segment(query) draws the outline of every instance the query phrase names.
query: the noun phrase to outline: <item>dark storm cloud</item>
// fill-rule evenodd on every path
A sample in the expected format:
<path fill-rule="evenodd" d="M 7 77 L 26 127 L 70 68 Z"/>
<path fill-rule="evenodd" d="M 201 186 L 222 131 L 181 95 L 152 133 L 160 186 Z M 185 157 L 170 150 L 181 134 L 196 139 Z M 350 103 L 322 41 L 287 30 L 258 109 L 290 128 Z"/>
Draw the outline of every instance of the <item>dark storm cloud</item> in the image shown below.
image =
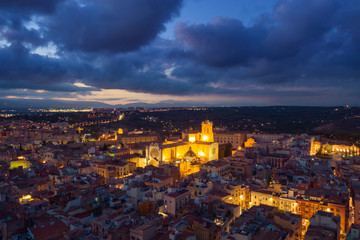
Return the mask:
<path fill-rule="evenodd" d="M 321 98 L 324 104 L 331 98 L 359 102 L 360 98 L 357 92 L 360 87 L 360 0 L 280 0 L 271 13 L 261 15 L 250 25 L 244 25 L 241 20 L 224 17 L 218 17 L 205 24 L 178 23 L 174 40 L 159 39 L 158 34 L 164 30 L 165 24 L 179 14 L 182 0 L 92 0 L 34 1 L 32 5 L 19 1 L 0 1 L 0 34 L 0 88 L 5 89 L 27 88 L 53 91 L 76 92 L 83 94 L 102 88 L 109 89 L 123 89 L 138 92 L 179 95 L 214 94 L 237 97 L 244 96 L 268 99 L 274 102 L 291 100 L 309 103 L 312 97 Z M 52 58 L 31 53 L 39 46 L 43 46 L 55 45 L 57 58 Z M 86 89 L 72 86 L 76 81 L 95 87 Z M 30 29 L 26 24 L 32 21 L 36 25 Z"/>
<path fill-rule="evenodd" d="M 0 2 L 0 41 L 7 41 L 8 43 L 21 44 L 25 44 L 29 47 L 35 47 L 46 44 L 49 40 L 42 37 L 42 32 L 35 29 L 28 29 L 26 26 L 27 23 L 31 22 L 33 17 L 44 16 L 48 16 L 55 11 L 56 7 L 60 0 L 34 0 L 30 1 L 26 0 L 4 0 Z"/>
<path fill-rule="evenodd" d="M 2 8 L 6 10 L 7 11 L 26 11 L 35 12 L 50 13 L 54 11 L 56 7 L 56 6 L 61 0 L 1 0 L 0 3 L 0 8 Z"/>
<path fill-rule="evenodd" d="M 211 66 L 223 67 L 246 63 L 250 59 L 259 56 L 264 49 L 261 49 L 262 41 L 266 36 L 265 30 L 262 26 L 258 26 L 247 28 L 238 20 L 219 17 L 215 19 L 209 24 L 202 24 L 186 25 L 182 23 L 177 25 L 176 34 L 178 39 L 182 40 L 189 49 L 194 52 L 197 59 L 202 62 Z"/>
<path fill-rule="evenodd" d="M 176 31 L 177 40 L 184 43 L 189 53 L 195 56 L 195 61 L 208 67 L 209 71 L 217 68 L 223 85 L 243 85 L 249 79 L 256 83 L 278 83 L 302 81 L 304 85 L 331 85 L 346 81 L 358 87 L 360 59 L 359 54 L 360 10 L 359 1 L 320 0 L 308 1 L 304 0 L 280 0 L 270 15 L 263 15 L 251 26 L 244 26 L 240 20 L 223 18 L 218 18 L 207 24 L 178 24 Z M 179 77 L 184 77 L 188 72 L 179 70 L 177 73 Z M 193 76 L 193 71 L 189 71 L 189 77 Z"/>
<path fill-rule="evenodd" d="M 100 68 L 94 69 L 94 72 L 86 78 L 89 85 L 101 88 L 116 88 L 139 92 L 166 94 L 173 94 L 178 95 L 198 93 L 210 92 L 214 90 L 202 84 L 197 86 L 193 82 L 181 81 L 169 78 L 165 73 L 166 69 L 170 69 L 172 65 L 179 62 L 169 59 L 165 60 L 168 53 L 167 50 L 155 48 L 145 48 L 140 51 L 108 58 L 101 58 L 102 63 Z"/>
<path fill-rule="evenodd" d="M 20 44 L 13 44 L 9 47 L 5 48 L 0 48 L 0 89 L 7 89 L 23 88 L 32 89 L 42 89 L 54 91 L 75 92 L 80 91 L 84 91 L 84 88 L 81 88 L 71 85 L 81 78 L 92 67 L 90 67 L 83 63 L 79 63 L 74 60 L 71 62 L 66 59 L 58 59 L 50 58 L 34 54 L 30 54 L 29 50 Z M 97 90 L 93 88 L 85 88 L 85 91 Z"/>
<path fill-rule="evenodd" d="M 219 67 L 239 65 L 245 65 L 255 59 L 265 58 L 274 60 L 292 57 L 296 56 L 301 51 L 308 46 L 318 41 L 322 41 L 325 34 L 329 32 L 334 27 L 333 19 L 339 5 L 336 0 L 316 0 L 312 1 L 302 0 L 289 1 L 283 0 L 278 3 L 271 15 L 263 15 L 257 20 L 253 26 L 244 26 L 240 20 L 220 17 L 207 24 L 178 24 L 176 31 L 177 38 L 185 43 L 189 50 L 195 53 L 199 61 L 209 65 Z"/>
<path fill-rule="evenodd" d="M 264 42 L 266 48 L 265 57 L 285 58 L 294 56 L 306 46 L 322 39 L 324 35 L 334 27 L 332 19 L 339 5 L 337 0 L 316 0 L 312 1 L 308 0 L 302 1 L 297 0 L 293 1 L 283 0 L 278 3 L 273 12 L 271 18 L 274 21 L 273 26 L 269 26 L 267 37 Z"/>
<path fill-rule="evenodd" d="M 23 44 L 27 44 L 30 47 L 34 48 L 38 46 L 46 45 L 47 44 L 47 40 L 43 39 L 37 31 L 33 29 L 28 29 L 23 25 L 21 24 L 17 27 L 12 26 L 12 24 L 7 24 L 9 25 L 3 25 L 3 27 L 0 26 L 0 37 L 6 40 L 6 41 L 15 45 L 19 43 Z"/>
<path fill-rule="evenodd" d="M 182 0 L 120 0 L 97 0 L 85 1 L 81 4 L 74 0 L 70 0 L 61 5 L 49 24 L 49 38 L 53 39 L 58 45 L 70 50 L 80 50 L 90 52 L 102 51 L 119 52 L 126 52 L 135 50 L 142 46 L 147 44 L 156 37 L 158 33 L 165 29 L 164 24 L 179 13 Z"/>

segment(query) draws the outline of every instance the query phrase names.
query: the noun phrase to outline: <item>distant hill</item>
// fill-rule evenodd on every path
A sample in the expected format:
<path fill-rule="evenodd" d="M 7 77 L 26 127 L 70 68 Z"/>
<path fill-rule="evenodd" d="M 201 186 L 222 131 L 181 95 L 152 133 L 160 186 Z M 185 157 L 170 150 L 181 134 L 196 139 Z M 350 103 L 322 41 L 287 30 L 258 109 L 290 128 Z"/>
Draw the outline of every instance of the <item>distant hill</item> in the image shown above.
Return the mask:
<path fill-rule="evenodd" d="M 140 107 L 154 108 L 161 107 L 187 107 L 198 106 L 205 107 L 210 105 L 193 102 L 164 101 L 156 103 L 149 103 L 139 102 L 135 103 L 125 104 L 112 105 L 100 102 L 94 101 L 72 101 L 52 100 L 30 99 L 0 99 L 0 109 L 16 109 L 43 108 L 47 109 L 50 108 L 71 108 L 75 107 L 84 108 L 91 108 L 89 107 L 98 108 L 117 108 Z"/>
<path fill-rule="evenodd" d="M 113 106 L 117 108 L 137 107 L 157 108 L 162 107 L 194 107 L 192 106 L 201 107 L 205 107 L 216 106 L 216 103 L 215 105 L 213 104 L 211 105 L 202 103 L 185 101 L 160 101 L 162 102 L 154 103 L 142 103 L 144 102 L 133 103 L 121 105 L 121 104 Z"/>
<path fill-rule="evenodd" d="M 108 107 L 110 108 L 115 106 L 99 102 L 87 101 L 72 101 L 52 100 L 30 99 L 0 99 L 0 109 L 17 109 L 40 108 L 75 108 L 73 107 L 86 108 L 91 107 L 98 108 L 102 107 L 104 108 Z"/>

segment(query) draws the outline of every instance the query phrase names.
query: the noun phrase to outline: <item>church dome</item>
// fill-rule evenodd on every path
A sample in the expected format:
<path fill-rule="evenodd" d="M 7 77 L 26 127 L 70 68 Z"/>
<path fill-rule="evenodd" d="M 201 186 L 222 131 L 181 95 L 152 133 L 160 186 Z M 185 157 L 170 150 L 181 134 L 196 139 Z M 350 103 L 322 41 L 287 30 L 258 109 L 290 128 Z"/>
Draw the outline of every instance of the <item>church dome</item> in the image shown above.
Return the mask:
<path fill-rule="evenodd" d="M 187 152 L 186 152 L 184 156 L 186 157 L 184 158 L 195 158 L 196 156 L 196 154 L 192 151 L 191 146 Z"/>

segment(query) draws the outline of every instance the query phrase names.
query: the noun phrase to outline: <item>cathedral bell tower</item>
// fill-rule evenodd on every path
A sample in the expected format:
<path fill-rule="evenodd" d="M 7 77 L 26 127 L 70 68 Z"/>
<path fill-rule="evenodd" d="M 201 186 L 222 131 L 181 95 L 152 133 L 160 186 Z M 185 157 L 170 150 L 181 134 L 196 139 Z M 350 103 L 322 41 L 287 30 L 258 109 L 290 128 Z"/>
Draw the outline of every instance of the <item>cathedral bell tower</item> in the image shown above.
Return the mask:
<path fill-rule="evenodd" d="M 201 137 L 201 141 L 208 142 L 214 142 L 213 127 L 213 123 L 208 120 L 204 121 L 203 121 L 201 125 L 202 126 Z"/>

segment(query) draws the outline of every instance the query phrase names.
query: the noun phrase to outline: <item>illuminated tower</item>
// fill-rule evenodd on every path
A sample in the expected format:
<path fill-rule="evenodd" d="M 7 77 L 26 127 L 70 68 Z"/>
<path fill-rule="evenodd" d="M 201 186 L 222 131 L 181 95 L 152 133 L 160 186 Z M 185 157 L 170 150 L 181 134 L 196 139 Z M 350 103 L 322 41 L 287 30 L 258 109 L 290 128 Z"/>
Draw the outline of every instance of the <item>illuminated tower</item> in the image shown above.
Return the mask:
<path fill-rule="evenodd" d="M 208 120 L 202 122 L 201 140 L 205 142 L 214 142 L 213 129 L 213 123 Z"/>
<path fill-rule="evenodd" d="M 311 156 L 317 155 L 316 154 L 320 149 L 321 151 L 321 142 L 317 141 L 316 142 L 314 138 L 311 138 L 310 153 Z"/>

